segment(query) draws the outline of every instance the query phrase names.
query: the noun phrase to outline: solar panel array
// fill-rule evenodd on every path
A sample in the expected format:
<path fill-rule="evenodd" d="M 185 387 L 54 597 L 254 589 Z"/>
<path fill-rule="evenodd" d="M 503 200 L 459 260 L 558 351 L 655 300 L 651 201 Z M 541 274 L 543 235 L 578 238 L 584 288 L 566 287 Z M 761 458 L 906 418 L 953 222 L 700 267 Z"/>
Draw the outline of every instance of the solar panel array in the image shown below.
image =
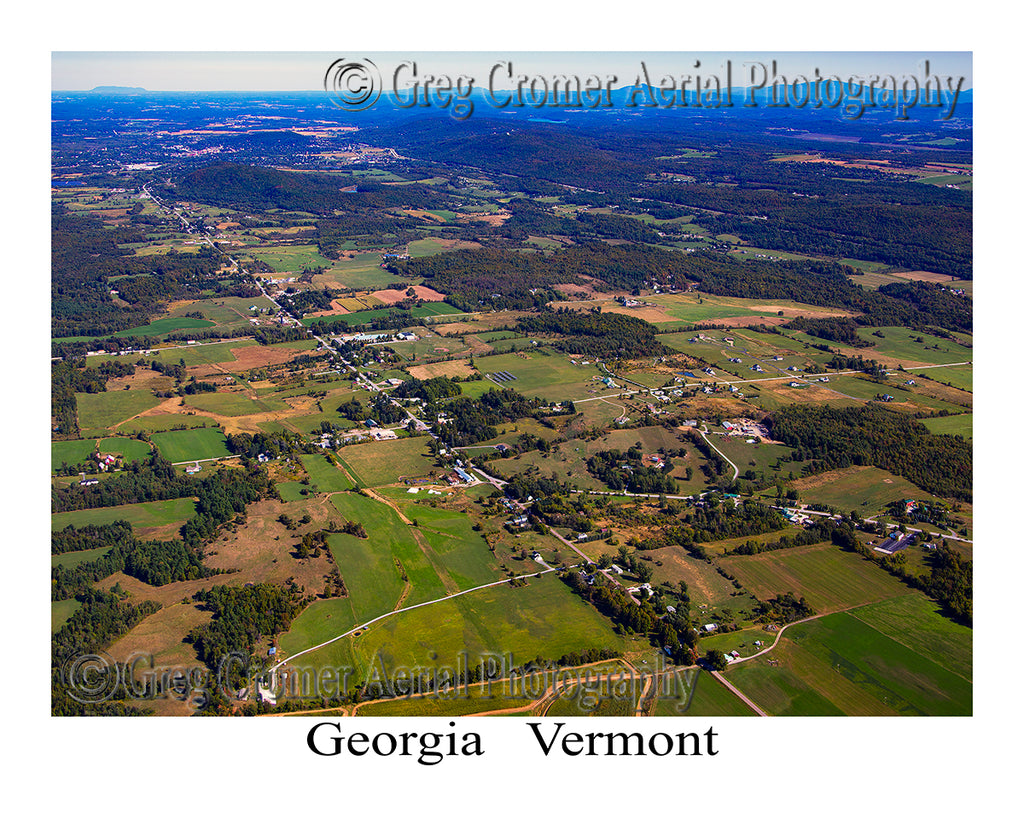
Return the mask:
<path fill-rule="evenodd" d="M 487 377 L 499 383 L 505 383 L 511 381 L 517 380 L 517 377 L 506 371 L 502 371 L 498 372 L 492 373 Z"/>

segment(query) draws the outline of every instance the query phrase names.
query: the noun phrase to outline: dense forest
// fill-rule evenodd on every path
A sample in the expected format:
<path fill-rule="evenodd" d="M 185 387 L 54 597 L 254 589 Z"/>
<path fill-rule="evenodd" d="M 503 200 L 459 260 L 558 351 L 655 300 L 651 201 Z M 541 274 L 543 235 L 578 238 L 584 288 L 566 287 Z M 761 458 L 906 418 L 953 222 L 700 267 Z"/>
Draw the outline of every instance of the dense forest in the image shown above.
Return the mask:
<path fill-rule="evenodd" d="M 434 208 L 444 204 L 443 196 L 430 185 L 411 184 L 396 187 L 360 180 L 357 190 L 352 189 L 352 180 L 325 174 L 297 173 L 275 169 L 225 162 L 210 165 L 188 173 L 178 180 L 176 187 L 167 189 L 166 193 L 182 198 L 201 201 L 223 206 L 247 209 L 296 211 L 331 217 L 336 210 L 358 214 L 365 212 L 372 214 L 386 208 Z"/>
<path fill-rule="evenodd" d="M 663 355 L 671 351 L 656 339 L 654 326 L 641 319 L 619 313 L 579 312 L 563 308 L 557 311 L 546 311 L 521 318 L 516 325 L 516 331 L 526 334 L 554 334 L 561 336 L 552 344 L 556 348 L 571 354 L 616 358 L 638 358 L 650 355 Z"/>
<path fill-rule="evenodd" d="M 121 245 L 145 242 L 145 234 L 134 228 L 110 228 L 93 218 L 54 213 L 51 225 L 51 266 L 52 274 L 51 337 L 101 336 L 145 324 L 169 299 L 181 297 L 191 286 L 198 292 L 200 282 L 208 283 L 220 267 L 216 251 L 204 246 L 198 253 L 173 253 L 136 257 L 133 249 L 121 249 Z M 118 291 L 119 303 L 110 297 L 111 277 L 119 277 L 114 285 Z"/>
<path fill-rule="evenodd" d="M 266 636 L 272 636 L 286 630 L 301 607 L 302 601 L 294 585 L 286 588 L 263 583 L 241 587 L 217 586 L 196 593 L 193 598 L 214 616 L 209 623 L 193 628 L 186 640 L 192 643 L 200 660 L 212 670 L 217 670 L 225 659 L 233 655 L 240 659 L 240 664 L 230 664 L 224 669 L 229 673 L 237 673 L 248 667 L 250 656 L 255 649 L 257 641 Z M 237 684 L 243 680 L 239 678 L 231 681 Z"/>

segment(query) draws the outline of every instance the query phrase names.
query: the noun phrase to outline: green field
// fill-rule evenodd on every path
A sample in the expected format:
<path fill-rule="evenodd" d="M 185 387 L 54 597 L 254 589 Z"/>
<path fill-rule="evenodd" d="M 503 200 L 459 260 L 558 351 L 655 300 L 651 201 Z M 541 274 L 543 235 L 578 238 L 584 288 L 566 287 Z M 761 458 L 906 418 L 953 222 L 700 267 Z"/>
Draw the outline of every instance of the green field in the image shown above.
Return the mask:
<path fill-rule="evenodd" d="M 386 617 L 354 638 L 341 639 L 297 661 L 317 665 L 356 669 L 360 681 L 375 668 L 381 673 L 399 666 L 454 667 L 461 652 L 465 651 L 471 666 L 487 653 L 512 654 L 512 665 L 537 657 L 557 659 L 569 651 L 603 647 L 622 650 L 624 639 L 615 635 L 607 621 L 552 575 L 530 579 L 525 587 L 515 588 L 503 584 Z M 296 637 L 296 627 L 306 612 L 294 622 L 292 631 L 282 637 L 281 644 L 288 653 L 305 646 Z M 347 628 L 338 628 L 334 633 L 343 633 Z M 316 602 L 310 610 L 324 605 Z"/>
<path fill-rule="evenodd" d="M 214 322 L 190 317 L 169 317 L 156 320 L 148 324 L 108 334 L 118 338 L 138 336 L 158 336 L 181 330 L 205 328 L 215 326 Z M 88 340 L 94 338 L 105 338 L 109 336 L 94 336 L 71 337 L 53 340 L 57 341 L 67 341 Z"/>
<path fill-rule="evenodd" d="M 316 245 L 293 245 L 291 246 L 268 246 L 247 249 L 248 254 L 259 260 L 268 264 L 277 272 L 299 272 L 304 268 L 329 267 L 335 262 L 320 255 Z"/>
<path fill-rule="evenodd" d="M 233 417 L 284 410 L 288 410 L 288 405 L 279 398 L 271 397 L 254 400 L 240 393 L 215 392 L 211 393 L 207 392 L 186 396 L 184 399 L 187 406 L 218 415 Z"/>
<path fill-rule="evenodd" d="M 232 350 L 243 347 L 255 346 L 256 342 L 250 339 L 200 344 L 183 347 L 170 348 L 156 352 L 151 356 L 147 356 L 145 360 L 156 359 L 166 364 L 174 364 L 183 361 L 186 366 L 191 366 L 214 363 L 223 363 L 236 361 L 236 357 L 232 354 Z"/>
<path fill-rule="evenodd" d="M 354 485 L 340 468 L 328 461 L 326 456 L 322 454 L 304 454 L 300 458 L 310 480 L 310 491 L 331 492 L 353 489 Z"/>
<path fill-rule="evenodd" d="M 51 566 L 56 567 L 60 566 L 68 569 L 72 569 L 82 564 L 98 559 L 112 548 L 111 546 L 98 547 L 98 548 L 72 552 L 68 552 L 63 554 L 51 555 Z"/>
<path fill-rule="evenodd" d="M 54 532 L 70 525 L 77 527 L 88 525 L 104 525 L 119 520 L 124 520 L 132 524 L 134 528 L 149 528 L 184 522 L 195 514 L 195 502 L 188 498 L 168 500 L 56 513 L 51 515 L 51 528 Z"/>
<path fill-rule="evenodd" d="M 288 481 L 275 484 L 282 501 L 286 503 L 300 501 L 306 498 L 313 491 L 311 486 L 307 486 L 297 481 Z M 302 494 L 305 489 L 306 495 Z"/>
<path fill-rule="evenodd" d="M 114 454 L 122 456 L 128 462 L 146 459 L 151 452 L 151 446 L 146 442 L 131 438 L 117 437 L 111 437 L 99 441 L 98 452 L 105 454 Z"/>
<path fill-rule="evenodd" d="M 381 289 L 396 281 L 404 281 L 380 266 L 381 260 L 379 252 L 356 253 L 353 258 L 328 262 L 328 269 L 325 273 L 314 276 L 313 283 L 318 287 L 342 288 L 353 290 L 372 290 Z"/>
<path fill-rule="evenodd" d="M 711 674 L 701 671 L 697 676 L 695 687 L 688 702 L 678 691 L 670 692 L 669 696 L 659 695 L 652 716 L 691 716 L 702 717 L 725 716 L 753 716 L 754 712 Z"/>
<path fill-rule="evenodd" d="M 928 499 L 932 497 L 902 477 L 877 468 L 860 466 L 826 472 L 794 481 L 802 502 L 827 504 L 848 514 L 855 509 L 862 515 L 868 515 L 882 510 L 891 502 L 908 498 Z"/>
<path fill-rule="evenodd" d="M 151 437 L 163 457 L 173 463 L 209 459 L 229 456 L 224 435 L 219 429 L 207 428 L 154 433 Z"/>
<path fill-rule="evenodd" d="M 57 601 L 51 601 L 51 633 L 56 633 L 82 605 L 78 600 L 72 599 L 67 600 Z"/>
<path fill-rule="evenodd" d="M 418 477 L 427 475 L 435 468 L 433 459 L 427 451 L 428 437 L 420 436 L 394 440 L 350 445 L 339 450 L 337 454 L 339 459 L 359 482 L 361 486 L 370 487 L 394 483 L 405 477 Z"/>
<path fill-rule="evenodd" d="M 729 668 L 726 673 L 731 682 L 769 713 L 784 715 L 850 714 L 969 715 L 972 711 L 971 666 L 972 631 L 943 618 L 936 605 L 918 593 L 911 594 L 796 625 L 786 631 L 778 647 L 768 655 Z M 778 665 L 768 665 L 769 655 Z"/>
<path fill-rule="evenodd" d="M 94 450 L 104 454 L 113 454 L 122 456 L 128 462 L 144 459 L 152 452 L 148 443 L 136 439 L 119 437 L 111 437 L 99 440 L 91 439 L 51 442 L 51 469 L 55 471 L 65 461 L 69 466 L 82 465 Z"/>
<path fill-rule="evenodd" d="M 871 348 L 857 348 L 858 352 L 869 358 L 875 353 L 907 361 L 928 364 L 944 364 L 969 361 L 973 360 L 973 350 L 954 341 L 901 327 L 886 326 L 877 328 L 863 327 L 857 330 L 858 336 L 872 344 Z M 874 332 L 880 332 L 885 338 L 875 337 Z"/>
<path fill-rule="evenodd" d="M 938 434 L 958 435 L 971 439 L 973 431 L 973 413 L 964 413 L 957 415 L 951 415 L 944 417 L 921 418 L 921 422 L 933 433 Z"/>
<path fill-rule="evenodd" d="M 494 581 L 501 578 L 498 562 L 490 552 L 481 534 L 473 529 L 473 520 L 463 513 L 434 508 L 420 503 L 404 505 L 403 512 L 407 518 L 416 521 L 418 531 L 426 540 L 444 571 L 461 591 Z"/>
<path fill-rule="evenodd" d="M 724 557 L 719 560 L 721 567 L 734 576 L 759 599 L 766 600 L 780 593 L 791 592 L 798 597 L 804 596 L 816 613 L 835 611 L 906 594 L 906 586 L 869 560 L 851 552 L 846 552 L 829 543 L 785 549 L 753 555 Z"/>
<path fill-rule="evenodd" d="M 83 463 L 96 447 L 96 440 L 92 439 L 85 440 L 51 441 L 51 471 L 56 471 L 64 462 L 71 466 Z"/>
<path fill-rule="evenodd" d="M 157 405 L 161 401 L 150 392 L 142 390 L 117 390 L 95 393 L 76 393 L 80 429 L 102 429 L 109 428 L 133 416 Z"/>
<path fill-rule="evenodd" d="M 404 605 L 444 596 L 445 590 L 411 530 L 388 505 L 354 493 L 341 492 L 332 496 L 332 503 L 345 518 L 362 524 L 369 536 L 362 538 L 346 534 L 331 534 L 328 543 L 347 589 L 347 597 L 318 601 L 306 609 L 295 619 L 289 632 L 282 636 L 281 644 L 285 651 L 292 653 L 341 633 L 355 625 L 390 611 L 399 603 L 407 582 L 401 578 L 404 572 L 410 586 Z"/>
<path fill-rule="evenodd" d="M 397 308 L 380 308 L 350 313 L 316 317 L 307 317 L 302 319 L 302 323 L 307 327 L 319 321 L 329 324 L 341 323 L 347 326 L 354 327 L 370 323 L 375 320 L 393 315 L 397 312 Z M 460 315 L 464 312 L 453 306 L 443 302 L 428 302 L 421 306 L 412 307 L 410 312 L 413 318 L 428 318 L 439 316 Z"/>
<path fill-rule="evenodd" d="M 865 401 L 871 401 L 879 394 L 892 394 L 895 403 L 889 406 L 903 405 L 922 410 L 946 410 L 950 412 L 960 412 L 963 408 L 956 404 L 923 394 L 905 386 L 898 386 L 908 379 L 902 375 L 898 378 L 892 377 L 884 384 L 876 383 L 863 376 L 831 376 L 829 384 L 819 385 L 839 394 L 856 398 Z"/>
<path fill-rule="evenodd" d="M 908 367 L 907 371 L 916 376 L 923 375 L 935 381 L 949 385 L 969 392 L 973 391 L 973 365 L 969 365 L 928 368 L 918 373 L 919 368 Z"/>
<path fill-rule="evenodd" d="M 244 326 L 249 324 L 249 319 L 256 314 L 249 308 L 255 306 L 261 310 L 273 309 L 274 305 L 265 296 L 258 296 L 249 298 L 237 297 L 222 297 L 204 300 L 180 308 L 174 312 L 198 311 L 207 319 L 222 327 Z"/>
<path fill-rule="evenodd" d="M 587 366 L 572 364 L 567 356 L 545 350 L 536 349 L 520 354 L 510 353 L 483 357 L 475 360 L 476 368 L 483 374 L 505 371 L 515 376 L 516 380 L 499 385 L 488 379 L 462 384 L 463 392 L 477 398 L 489 389 L 498 389 L 502 386 L 510 387 L 529 397 L 535 396 L 550 400 L 563 400 L 590 397 L 590 391 L 597 393 L 602 386 L 592 379 L 600 373 L 593 364 Z M 615 391 L 607 391 L 611 397 Z"/>

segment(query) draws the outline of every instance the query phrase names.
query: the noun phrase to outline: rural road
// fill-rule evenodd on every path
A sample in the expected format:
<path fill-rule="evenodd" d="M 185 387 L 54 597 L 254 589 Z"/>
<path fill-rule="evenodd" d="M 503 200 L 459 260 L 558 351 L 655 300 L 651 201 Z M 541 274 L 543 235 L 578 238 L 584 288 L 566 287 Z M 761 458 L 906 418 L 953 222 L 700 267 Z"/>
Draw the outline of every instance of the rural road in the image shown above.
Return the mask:
<path fill-rule="evenodd" d="M 698 430 L 698 432 L 704 439 L 708 445 L 718 453 L 734 470 L 733 478 L 734 482 L 738 477 L 739 470 L 737 465 L 735 464 L 708 439 L 706 434 L 702 430 Z"/>
<path fill-rule="evenodd" d="M 729 690 L 755 712 L 759 716 L 770 716 L 739 690 L 734 686 L 719 672 L 713 670 L 710 673 Z"/>

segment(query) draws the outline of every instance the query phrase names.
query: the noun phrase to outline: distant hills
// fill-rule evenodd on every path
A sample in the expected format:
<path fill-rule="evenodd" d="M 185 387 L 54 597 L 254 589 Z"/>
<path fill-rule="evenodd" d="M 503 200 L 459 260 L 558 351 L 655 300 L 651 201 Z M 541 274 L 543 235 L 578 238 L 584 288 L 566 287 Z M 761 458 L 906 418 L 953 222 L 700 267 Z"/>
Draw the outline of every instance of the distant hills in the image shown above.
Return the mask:
<path fill-rule="evenodd" d="M 145 93 L 147 89 L 140 87 L 112 86 L 98 86 L 91 89 L 89 93 L 114 94 L 132 94 Z"/>

